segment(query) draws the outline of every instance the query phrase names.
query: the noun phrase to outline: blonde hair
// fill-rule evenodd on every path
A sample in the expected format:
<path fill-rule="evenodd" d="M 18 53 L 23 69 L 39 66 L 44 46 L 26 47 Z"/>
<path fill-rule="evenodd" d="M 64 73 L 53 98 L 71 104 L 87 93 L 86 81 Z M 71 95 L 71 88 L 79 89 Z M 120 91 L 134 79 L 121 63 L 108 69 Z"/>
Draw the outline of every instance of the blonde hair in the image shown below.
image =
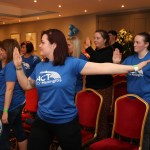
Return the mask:
<path fill-rule="evenodd" d="M 78 58 L 80 57 L 81 51 L 81 44 L 79 38 L 77 36 L 74 36 L 70 37 L 66 40 L 70 41 L 70 42 L 73 46 L 73 52 L 72 56 Z"/>

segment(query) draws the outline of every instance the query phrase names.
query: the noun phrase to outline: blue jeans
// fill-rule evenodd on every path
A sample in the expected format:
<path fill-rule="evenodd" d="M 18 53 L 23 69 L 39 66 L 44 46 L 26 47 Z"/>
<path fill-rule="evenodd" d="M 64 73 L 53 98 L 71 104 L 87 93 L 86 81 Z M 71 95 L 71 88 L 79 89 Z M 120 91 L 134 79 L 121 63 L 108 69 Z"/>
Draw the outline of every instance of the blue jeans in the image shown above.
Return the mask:
<path fill-rule="evenodd" d="M 147 117 L 145 126 L 144 131 L 143 141 L 142 150 L 150 150 L 150 111 L 149 109 L 148 116 Z"/>
<path fill-rule="evenodd" d="M 25 132 L 24 131 L 22 127 L 22 120 L 21 115 L 23 107 L 24 106 L 19 106 L 19 107 L 12 111 L 8 113 L 8 120 L 9 124 L 3 124 L 2 127 L 2 133 L 0 139 L 0 150 L 10 150 L 10 144 L 9 140 L 10 136 L 10 129 L 13 129 L 15 136 L 18 142 L 21 142 L 25 140 L 26 138 Z M 2 117 L 3 111 L 0 111 L 0 118 Z"/>

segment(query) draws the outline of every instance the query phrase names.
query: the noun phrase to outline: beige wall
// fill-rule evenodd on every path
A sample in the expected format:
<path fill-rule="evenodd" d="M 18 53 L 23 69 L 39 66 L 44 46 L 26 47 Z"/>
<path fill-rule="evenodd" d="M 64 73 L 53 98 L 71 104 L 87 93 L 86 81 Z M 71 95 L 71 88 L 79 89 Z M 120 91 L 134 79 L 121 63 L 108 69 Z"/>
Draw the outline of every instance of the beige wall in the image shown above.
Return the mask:
<path fill-rule="evenodd" d="M 97 29 L 102 29 L 109 30 L 113 29 L 118 31 L 123 28 L 124 28 L 128 31 L 129 31 L 134 34 L 145 31 L 148 32 L 150 31 L 150 11 L 145 11 L 141 12 L 133 12 L 113 14 L 109 15 L 105 15 L 101 16 L 102 15 L 97 16 Z"/>
<path fill-rule="evenodd" d="M 77 36 L 80 38 L 82 43 L 83 43 L 84 39 L 88 36 L 91 38 L 93 38 L 93 34 L 96 29 L 96 15 L 83 15 L 85 16 L 80 16 L 61 18 L 57 19 L 41 20 L 33 22 L 23 23 L 14 24 L 10 25 L 6 25 L 0 26 L 0 40 L 2 40 L 6 38 L 10 38 L 10 34 L 17 33 L 19 33 L 21 38 L 21 42 L 25 40 L 25 37 L 26 33 L 31 32 L 36 32 L 37 34 L 37 49 L 40 42 L 41 31 L 51 28 L 54 28 L 59 29 L 64 32 L 64 33 L 68 38 L 69 26 L 71 24 L 75 25 L 79 30 L 80 30 Z M 39 52 L 37 51 L 36 51 L 37 53 Z"/>
<path fill-rule="evenodd" d="M 125 29 L 130 31 L 134 34 L 139 33 L 137 32 L 145 31 L 149 32 L 150 30 L 150 21 L 149 17 L 150 15 L 150 11 L 146 12 L 139 12 L 141 13 L 134 12 L 126 13 L 122 13 L 107 15 L 97 15 L 99 16 L 93 15 L 87 15 L 70 17 L 53 19 L 45 20 L 38 21 L 25 23 L 21 23 L 9 25 L 4 25 L 0 26 L 0 40 L 2 40 L 6 38 L 10 38 L 10 35 L 14 33 L 19 33 L 21 38 L 20 40 L 21 42 L 25 40 L 25 34 L 29 32 L 33 32 L 37 33 L 37 43 L 36 45 L 37 49 L 36 53 L 40 54 L 39 53 L 38 48 L 38 46 L 40 43 L 40 39 L 41 31 L 51 28 L 54 28 L 62 30 L 66 36 L 67 37 L 68 37 L 69 27 L 70 23 L 74 25 L 80 30 L 77 36 L 80 38 L 82 45 L 86 37 L 89 36 L 92 40 L 95 29 L 98 28 L 107 30 L 114 29 L 118 31 L 122 28 L 126 28 Z"/>

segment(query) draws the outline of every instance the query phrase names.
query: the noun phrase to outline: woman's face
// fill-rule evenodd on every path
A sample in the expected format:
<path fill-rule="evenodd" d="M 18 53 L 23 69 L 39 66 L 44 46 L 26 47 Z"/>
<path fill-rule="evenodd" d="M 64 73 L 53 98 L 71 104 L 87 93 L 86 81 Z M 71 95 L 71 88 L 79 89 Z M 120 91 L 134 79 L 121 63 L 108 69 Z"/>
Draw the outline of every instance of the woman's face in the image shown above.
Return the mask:
<path fill-rule="evenodd" d="M 25 44 L 21 46 L 21 50 L 20 53 L 21 55 L 25 55 L 26 53 L 26 45 Z"/>
<path fill-rule="evenodd" d="M 69 52 L 68 50 L 70 56 L 72 56 L 73 52 L 73 45 L 68 39 L 67 42 L 68 48 Z"/>
<path fill-rule="evenodd" d="M 1 48 L 0 49 L 0 61 L 2 61 L 6 59 L 7 58 L 7 54 L 5 50 Z"/>
<path fill-rule="evenodd" d="M 45 57 L 49 58 L 49 56 L 53 56 L 54 49 L 57 47 L 53 46 L 56 44 L 51 44 L 48 40 L 48 38 L 46 34 L 45 34 L 42 36 L 41 43 L 39 46 L 40 50 L 40 55 L 44 56 Z"/>
<path fill-rule="evenodd" d="M 97 49 L 98 47 L 99 49 L 105 47 L 105 45 L 106 39 L 103 38 L 99 32 L 96 32 L 94 36 L 94 43 Z"/>
<path fill-rule="evenodd" d="M 136 35 L 134 39 L 134 51 L 138 53 L 144 51 L 142 50 L 147 50 L 148 46 L 148 43 L 144 42 L 144 37 L 139 35 Z"/>

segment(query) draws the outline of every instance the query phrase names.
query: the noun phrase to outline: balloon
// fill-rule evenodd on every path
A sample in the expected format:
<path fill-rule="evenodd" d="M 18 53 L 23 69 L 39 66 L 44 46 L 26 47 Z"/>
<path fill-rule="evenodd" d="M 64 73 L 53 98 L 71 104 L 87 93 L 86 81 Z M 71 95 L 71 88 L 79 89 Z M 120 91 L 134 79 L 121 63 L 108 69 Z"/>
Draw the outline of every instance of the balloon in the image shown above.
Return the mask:
<path fill-rule="evenodd" d="M 75 35 L 79 32 L 78 27 L 77 29 L 74 25 L 70 24 L 69 26 L 69 30 L 70 30 L 68 34 L 68 36 L 73 36 Z"/>
<path fill-rule="evenodd" d="M 71 24 L 69 26 L 70 31 L 71 30 L 74 28 L 75 28 L 75 26 Z"/>
<path fill-rule="evenodd" d="M 76 28 L 73 28 L 72 30 L 74 34 L 76 34 L 80 31 Z"/>

